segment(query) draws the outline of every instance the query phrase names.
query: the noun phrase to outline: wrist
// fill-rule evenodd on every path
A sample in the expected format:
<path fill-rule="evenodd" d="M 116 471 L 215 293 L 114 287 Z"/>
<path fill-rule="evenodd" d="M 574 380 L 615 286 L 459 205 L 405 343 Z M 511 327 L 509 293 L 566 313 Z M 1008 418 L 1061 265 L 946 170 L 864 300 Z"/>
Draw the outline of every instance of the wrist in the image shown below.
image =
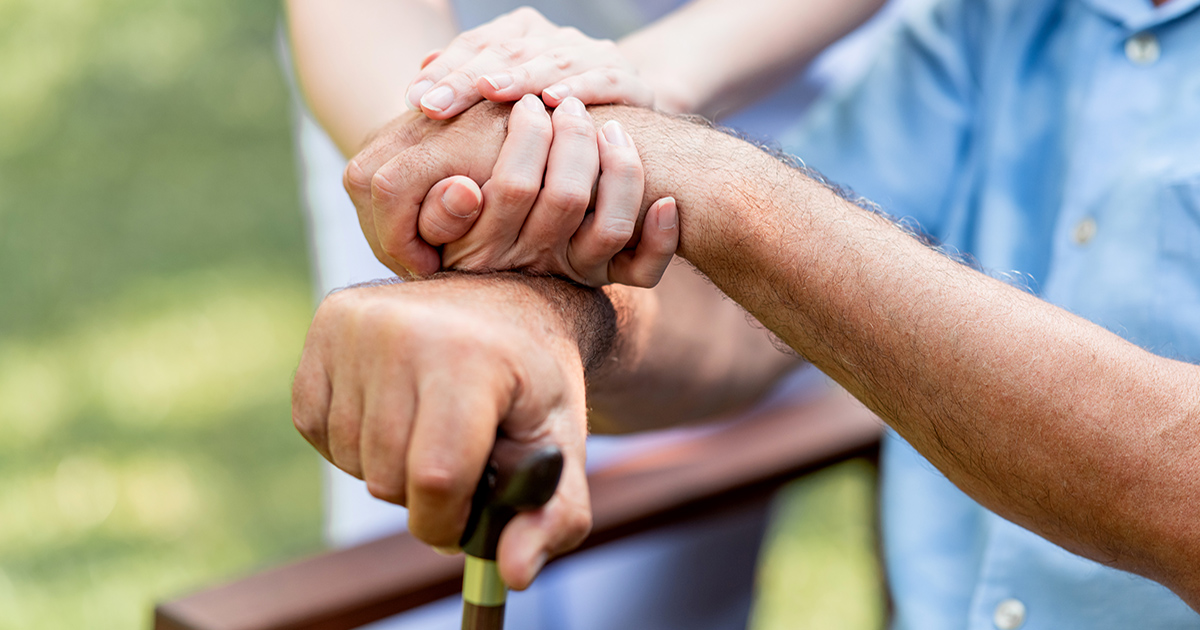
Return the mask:
<path fill-rule="evenodd" d="M 759 147 L 725 133 L 702 120 L 668 115 L 643 109 L 623 106 L 604 106 L 592 108 L 596 125 L 602 125 L 610 119 L 618 120 L 633 139 L 643 163 L 645 182 L 642 206 L 643 213 L 656 200 L 669 196 L 676 200 L 680 233 L 677 253 L 703 269 L 702 261 L 712 255 L 720 256 L 730 243 L 738 243 L 734 235 L 746 231 L 747 223 L 766 210 L 772 189 L 778 189 L 786 179 L 803 175 Z M 764 188 L 764 182 L 773 184 Z"/>
<path fill-rule="evenodd" d="M 586 377 L 598 372 L 611 357 L 617 345 L 617 316 L 613 302 L 604 291 L 580 285 L 557 277 L 532 275 L 513 271 L 480 273 L 461 271 L 443 271 L 426 278 L 410 281 L 422 284 L 439 284 L 446 289 L 464 291 L 461 300 L 479 305 L 489 310 L 506 312 L 510 320 L 551 341 L 553 346 L 574 357 L 580 363 Z"/>

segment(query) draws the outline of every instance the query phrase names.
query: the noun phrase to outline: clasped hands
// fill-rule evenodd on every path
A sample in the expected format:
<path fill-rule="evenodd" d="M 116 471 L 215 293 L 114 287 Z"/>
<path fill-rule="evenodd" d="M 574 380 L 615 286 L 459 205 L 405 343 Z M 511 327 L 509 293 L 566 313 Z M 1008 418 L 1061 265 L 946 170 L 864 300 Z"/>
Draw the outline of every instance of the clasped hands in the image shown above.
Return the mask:
<path fill-rule="evenodd" d="M 558 29 L 531 11 L 519 11 L 459 37 L 444 51 L 430 56 L 407 94 L 417 96 L 425 111 L 405 113 L 380 131 L 347 166 L 344 181 L 374 255 L 399 275 L 419 279 L 444 268 L 477 271 L 521 270 L 562 276 L 592 288 L 613 282 L 650 288 L 662 276 L 678 245 L 679 229 L 674 199 L 643 200 L 644 172 L 632 139 L 616 120 L 597 126 L 578 98 L 563 95 L 567 89 L 592 101 L 646 102 L 646 90 L 628 72 L 569 63 L 598 45 L 570 29 Z M 330 463 L 365 481 L 373 496 L 409 507 L 409 530 L 435 547 L 455 547 L 465 524 L 470 498 L 498 432 L 506 439 L 532 444 L 556 443 L 565 453 L 565 469 L 555 496 L 540 510 L 519 515 L 505 530 L 498 549 L 501 575 L 512 588 L 526 588 L 548 558 L 578 545 L 590 529 L 591 518 L 584 467 L 587 428 L 583 349 L 593 331 L 571 316 L 572 306 L 607 299 L 593 290 L 527 274 L 444 275 L 429 281 L 378 284 L 335 292 L 322 303 L 310 328 L 293 386 L 293 419 L 299 431 Z M 426 108 L 444 86 L 453 86 L 454 101 Z M 518 79 L 507 90 L 494 89 L 499 74 Z M 557 105 L 548 113 L 543 97 Z"/>

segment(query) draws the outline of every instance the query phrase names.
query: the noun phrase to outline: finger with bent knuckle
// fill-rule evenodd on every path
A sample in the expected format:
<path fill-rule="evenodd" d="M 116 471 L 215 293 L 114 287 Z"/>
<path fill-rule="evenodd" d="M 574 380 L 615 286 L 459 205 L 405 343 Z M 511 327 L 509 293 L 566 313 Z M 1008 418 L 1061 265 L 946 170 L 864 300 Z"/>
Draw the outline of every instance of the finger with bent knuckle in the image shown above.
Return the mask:
<path fill-rule="evenodd" d="M 323 457 L 330 458 L 327 443 L 327 420 L 330 402 L 331 386 L 311 340 L 307 342 L 293 381 L 292 404 L 292 417 L 295 428 Z"/>
<path fill-rule="evenodd" d="M 427 168 L 417 168 L 421 156 L 429 154 L 427 149 L 418 147 L 398 155 L 377 171 L 372 179 L 372 218 L 379 245 L 385 255 L 410 273 L 420 276 L 431 274 L 440 269 L 440 259 L 436 250 L 419 238 L 418 227 L 420 206 L 429 189 L 441 178 Z"/>
<path fill-rule="evenodd" d="M 409 525 L 414 535 L 430 544 L 445 546 L 457 544 L 469 510 L 469 503 L 491 450 L 502 405 L 495 398 L 490 375 L 472 367 L 481 361 L 478 350 L 458 350 L 463 344 L 452 343 L 440 353 L 458 369 L 428 375 L 418 390 L 418 403 L 410 440 L 407 468 L 407 499 L 410 510 Z M 449 391 L 457 392 L 455 396 L 446 396 Z"/>
<path fill-rule="evenodd" d="M 490 204 L 499 205 L 503 207 L 530 206 L 540 191 L 540 182 L 528 176 L 524 173 L 507 173 L 500 177 L 489 180 L 484 187 L 484 195 Z"/>
<path fill-rule="evenodd" d="M 335 381 L 328 420 L 327 437 L 331 463 L 352 476 L 362 479 L 361 461 L 359 449 L 361 414 L 362 408 L 360 394 L 357 389 Z"/>
<path fill-rule="evenodd" d="M 443 250 L 444 262 L 449 265 L 471 258 L 478 264 L 491 267 L 499 261 L 482 259 L 477 255 L 488 250 L 503 254 L 516 241 L 540 189 L 544 170 L 552 139 L 552 124 L 543 104 L 536 96 L 526 95 L 512 110 L 506 137 L 490 177 L 482 186 L 483 206 L 475 225 L 463 239 L 447 244 Z"/>
<path fill-rule="evenodd" d="M 482 192 L 474 181 L 464 176 L 454 176 L 441 181 L 430 191 L 422 205 L 419 216 L 419 233 L 422 239 L 431 245 L 438 246 L 455 241 L 464 236 L 475 223 L 482 205 Z"/>
<path fill-rule="evenodd" d="M 518 514 L 505 529 L 501 536 L 498 558 L 502 576 L 511 587 L 519 590 L 527 587 L 547 560 L 577 547 L 590 533 L 593 522 L 586 481 L 581 462 L 577 464 L 572 460 L 576 454 L 568 449 L 567 462 L 555 494 L 542 509 Z"/>
<path fill-rule="evenodd" d="M 655 202 L 647 212 L 639 243 L 634 251 L 623 251 L 613 258 L 609 266 L 609 276 L 611 281 L 632 286 L 651 288 L 659 282 L 671 262 L 678 247 L 679 232 L 676 202 L 672 197 L 666 197 Z"/>
<path fill-rule="evenodd" d="M 446 547 L 458 544 L 469 509 L 469 501 L 473 484 L 463 482 L 462 476 L 455 471 L 425 467 L 409 468 L 406 486 L 406 498 L 410 511 L 408 526 L 412 534 L 427 544 Z"/>
<path fill-rule="evenodd" d="M 542 190 L 521 231 L 518 246 L 527 265 L 534 268 L 566 273 L 563 260 L 571 237 L 583 222 L 591 197 L 592 185 L 600 168 L 596 137 L 590 116 L 577 99 L 568 99 L 553 113 L 554 137 L 546 164 L 546 173 Z"/>
<path fill-rule="evenodd" d="M 372 188 L 373 172 L 369 173 L 364 170 L 357 159 L 350 159 L 343 173 L 343 187 L 351 198 L 356 204 L 362 202 L 369 202 Z"/>
<path fill-rule="evenodd" d="M 382 500 L 402 505 L 406 502 L 405 460 L 408 441 L 408 425 L 400 421 L 401 415 L 383 405 L 383 408 L 368 408 L 365 414 L 361 442 L 363 478 L 371 495 Z"/>
<path fill-rule="evenodd" d="M 564 215 L 574 215 L 586 210 L 591 200 L 591 183 L 580 178 L 574 177 L 563 177 L 547 183 L 547 187 L 541 194 L 541 198 L 545 203 L 546 207 Z"/>
<path fill-rule="evenodd" d="M 569 94 L 588 104 L 614 103 L 641 106 L 650 106 L 654 104 L 653 91 L 639 78 L 631 72 L 609 68 L 591 70 L 566 78 L 545 90 L 544 93 L 552 93 L 561 98 Z"/>

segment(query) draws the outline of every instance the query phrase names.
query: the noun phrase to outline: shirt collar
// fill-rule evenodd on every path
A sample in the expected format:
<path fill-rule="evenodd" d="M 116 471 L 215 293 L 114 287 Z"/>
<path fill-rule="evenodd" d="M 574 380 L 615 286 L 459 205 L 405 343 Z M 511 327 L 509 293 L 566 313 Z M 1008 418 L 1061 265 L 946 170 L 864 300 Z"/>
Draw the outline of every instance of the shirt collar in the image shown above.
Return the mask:
<path fill-rule="evenodd" d="M 1157 7 L 1149 0 L 1081 0 L 1093 10 L 1103 15 L 1133 32 L 1144 30 L 1168 22 L 1194 10 L 1200 5 L 1200 0 L 1169 0 L 1166 4 Z"/>

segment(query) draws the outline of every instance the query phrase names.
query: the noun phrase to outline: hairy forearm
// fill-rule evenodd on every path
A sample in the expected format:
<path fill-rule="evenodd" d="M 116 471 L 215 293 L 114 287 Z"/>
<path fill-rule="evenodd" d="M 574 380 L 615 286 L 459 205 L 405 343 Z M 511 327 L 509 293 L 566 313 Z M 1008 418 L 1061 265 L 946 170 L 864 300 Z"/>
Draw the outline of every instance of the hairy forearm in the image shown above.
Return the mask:
<path fill-rule="evenodd" d="M 883 4 L 885 0 L 814 0 L 803 2 L 788 0 L 697 0 L 619 41 L 622 51 L 638 68 L 640 74 L 656 91 L 656 106 L 668 112 L 700 114 L 711 117 L 724 116 L 753 102 L 792 76 L 828 46 L 864 22 Z"/>
<path fill-rule="evenodd" d="M 404 91 L 426 53 L 447 44 L 457 32 L 448 3 L 434 0 L 357 0 L 350 2 L 331 0 L 289 0 L 287 4 L 289 29 L 297 75 L 303 91 L 315 115 L 345 155 L 354 155 L 371 133 L 404 111 Z"/>
<path fill-rule="evenodd" d="M 800 362 L 796 356 L 778 351 L 772 335 L 682 260 L 671 266 L 658 286 L 651 290 L 612 285 L 604 289 L 616 307 L 619 334 L 605 365 L 589 381 L 588 395 L 593 429 L 602 432 L 622 432 L 667 426 L 728 413 L 757 401 L 781 376 Z"/>
<path fill-rule="evenodd" d="M 1200 501 L 1200 368 L 1157 357 L 1088 322 L 934 252 L 885 219 L 851 204 L 799 171 L 736 139 L 683 122 L 625 110 L 611 110 L 610 115 L 623 119 L 640 147 L 664 147 L 642 151 L 648 175 L 648 198 L 675 193 L 682 227 L 679 252 L 797 351 L 868 404 L 960 487 L 993 510 L 1079 553 L 1162 581 L 1197 605 L 1200 601 Z"/>
<path fill-rule="evenodd" d="M 758 399 L 776 380 L 799 360 L 774 348 L 771 332 L 750 321 L 743 309 L 724 296 L 688 264 L 680 260 L 654 290 L 613 285 L 598 290 L 555 277 L 512 272 L 487 273 L 443 272 L 419 281 L 425 290 L 435 285 L 468 301 L 503 300 L 513 319 L 544 330 L 549 337 L 565 339 L 577 351 L 588 387 L 589 419 L 594 432 L 617 433 L 660 428 L 733 411 Z M 399 282 L 395 279 L 377 282 L 384 284 Z"/>

